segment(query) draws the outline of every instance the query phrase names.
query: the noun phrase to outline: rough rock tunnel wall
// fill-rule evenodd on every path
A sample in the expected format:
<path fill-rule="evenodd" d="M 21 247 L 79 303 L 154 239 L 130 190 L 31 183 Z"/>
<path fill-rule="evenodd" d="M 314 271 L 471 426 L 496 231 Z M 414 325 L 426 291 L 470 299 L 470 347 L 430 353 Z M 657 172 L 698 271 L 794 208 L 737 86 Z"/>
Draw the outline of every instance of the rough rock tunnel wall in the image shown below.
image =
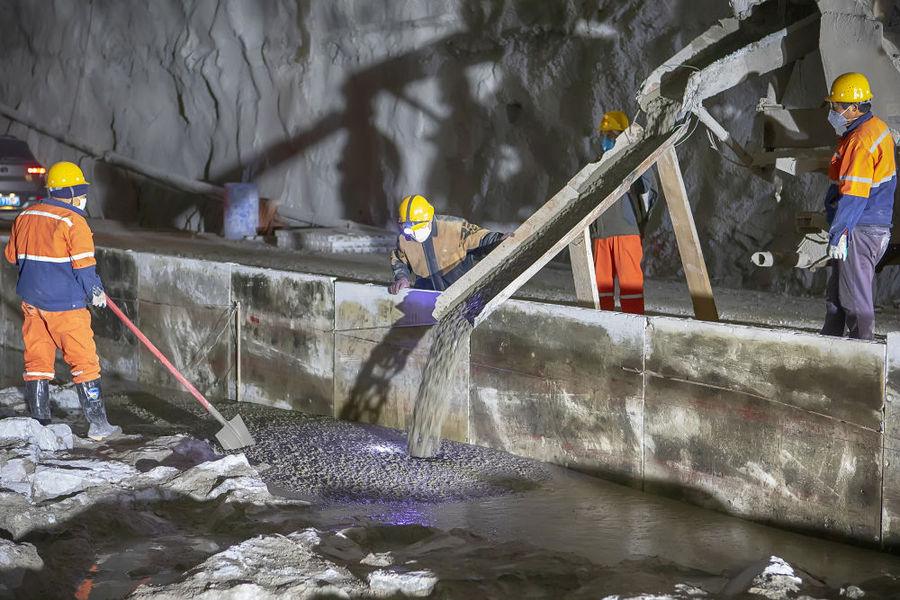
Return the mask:
<path fill-rule="evenodd" d="M 508 301 L 476 329 L 455 377 L 443 436 L 558 464 L 754 520 L 876 544 L 900 546 L 900 337 L 891 333 L 886 344 L 834 339 L 808 334 L 663 317 L 647 317 L 525 301 Z M 108 291 L 156 344 L 211 399 L 235 396 L 233 302 L 241 301 L 242 397 L 247 401 L 398 428 L 406 428 L 431 341 L 434 293 L 417 291 L 391 297 L 382 286 L 341 281 L 328 277 L 105 248 L 99 251 L 99 266 Z M 104 373 L 175 389 L 178 384 L 108 311 L 98 311 L 93 320 Z M 22 372 L 21 311 L 13 295 L 3 295 L 2 366 L 8 381 Z M 0 287 L 12 290 L 17 273 L 6 264 L 0 271 Z M 67 381 L 67 368 L 60 360 L 56 372 Z"/>
<path fill-rule="evenodd" d="M 711 24 L 733 14 L 728 0 L 597 0 L 428 0 L 313 2 L 309 0 L 271 0 L 266 2 L 163 0 L 148 3 L 137 0 L 88 2 L 0 0 L 0 21 L 7 25 L 0 51 L 0 100 L 47 124 L 47 129 L 98 148 L 107 148 L 173 174 L 214 182 L 256 181 L 263 197 L 279 200 L 285 213 L 304 221 L 330 225 L 345 218 L 383 227 L 390 222 L 397 200 L 408 193 L 424 193 L 443 211 L 483 223 L 511 224 L 523 221 L 597 152 L 594 130 L 605 110 L 617 109 L 636 115 L 635 94 L 642 79 Z M 819 210 L 827 182 L 822 175 L 789 180 L 780 203 L 774 202 L 772 186 L 737 167 L 710 147 L 702 127 L 678 149 L 713 284 L 799 293 L 820 293 L 825 274 L 754 268 L 749 254 L 765 247 L 790 248 L 795 210 Z M 0 118 L 0 130 L 24 137 L 43 163 L 76 158 L 95 185 L 90 214 L 159 226 L 220 231 L 220 204 L 189 197 L 78 154 L 56 140 Z M 770 79 L 762 78 L 741 85 L 709 101 L 706 108 L 742 142 L 762 139 L 753 115 Z M 680 265 L 668 216 L 661 208 L 652 221 L 645 244 L 645 272 L 652 277 L 679 277 Z M 900 269 L 890 268 L 879 276 L 879 298 L 887 303 L 900 289 Z"/>

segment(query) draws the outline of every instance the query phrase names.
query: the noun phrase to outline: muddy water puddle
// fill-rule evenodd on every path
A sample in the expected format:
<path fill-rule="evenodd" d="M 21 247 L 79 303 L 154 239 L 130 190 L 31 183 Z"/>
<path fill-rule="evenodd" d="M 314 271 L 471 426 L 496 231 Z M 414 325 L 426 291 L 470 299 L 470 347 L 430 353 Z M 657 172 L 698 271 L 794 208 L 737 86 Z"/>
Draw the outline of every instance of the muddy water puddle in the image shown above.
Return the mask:
<path fill-rule="evenodd" d="M 439 504 L 396 503 L 384 504 L 352 504 L 319 506 L 312 517 L 323 529 L 370 523 L 402 525 L 416 523 L 444 530 L 464 529 L 500 542 L 524 542 L 549 551 L 575 553 L 597 564 L 612 567 L 629 562 L 656 559 L 709 573 L 737 573 L 749 565 L 776 555 L 833 586 L 877 578 L 886 574 L 900 577 L 900 556 L 783 531 L 656 496 L 552 466 L 552 476 L 537 489 L 508 495 Z"/>

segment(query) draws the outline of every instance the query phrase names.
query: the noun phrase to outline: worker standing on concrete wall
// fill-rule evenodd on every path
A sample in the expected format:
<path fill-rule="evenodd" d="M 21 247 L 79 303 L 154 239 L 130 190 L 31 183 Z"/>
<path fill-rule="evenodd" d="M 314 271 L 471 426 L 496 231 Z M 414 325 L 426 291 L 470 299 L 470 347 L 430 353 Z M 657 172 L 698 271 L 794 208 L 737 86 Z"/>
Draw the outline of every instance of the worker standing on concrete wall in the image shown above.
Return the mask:
<path fill-rule="evenodd" d="M 88 436 L 99 441 L 122 431 L 108 422 L 100 384 L 100 367 L 91 327 L 91 316 L 86 307 L 86 297 L 97 307 L 106 307 L 106 295 L 96 270 L 92 234 L 84 215 L 89 185 L 78 166 L 69 162 L 61 162 L 52 166 L 46 175 L 49 199 L 22 212 L 15 220 L 5 252 L 6 260 L 18 266 L 17 292 L 22 299 L 26 399 L 32 416 L 44 425 L 50 422 L 49 380 L 53 378 L 56 349 L 60 349 L 69 365 L 84 414 L 90 426 Z"/>
<path fill-rule="evenodd" d="M 416 289 L 444 290 L 474 266 L 475 258 L 483 257 L 511 234 L 492 232 L 458 217 L 435 215 L 433 206 L 422 195 L 410 195 L 403 199 L 399 208 L 398 220 L 401 230 L 397 240 L 397 246 L 390 256 L 394 282 L 388 288 L 391 295 L 411 286 L 411 280 Z"/>
<path fill-rule="evenodd" d="M 867 79 L 860 73 L 846 73 L 836 78 L 826 99 L 831 105 L 828 120 L 841 137 L 832 158 L 829 173 L 831 183 L 825 199 L 825 207 L 830 227 L 828 253 L 831 270 L 826 293 L 826 316 L 821 334 L 843 336 L 846 329 L 851 338 L 874 340 L 874 310 L 872 285 L 875 267 L 889 244 L 896 181 L 895 145 L 888 126 L 870 112 L 872 93 Z"/>
<path fill-rule="evenodd" d="M 651 184 L 650 176 L 645 172 L 618 201 L 604 212 L 590 227 L 595 267 L 595 274 L 601 309 L 614 310 L 615 279 L 618 279 L 620 303 L 623 313 L 644 314 L 643 275 L 641 266 L 642 254 L 642 235 L 657 195 Z M 613 148 L 616 139 L 629 125 L 627 116 L 618 110 L 605 113 L 598 128 L 601 133 L 601 153 L 597 160 L 606 152 Z"/>

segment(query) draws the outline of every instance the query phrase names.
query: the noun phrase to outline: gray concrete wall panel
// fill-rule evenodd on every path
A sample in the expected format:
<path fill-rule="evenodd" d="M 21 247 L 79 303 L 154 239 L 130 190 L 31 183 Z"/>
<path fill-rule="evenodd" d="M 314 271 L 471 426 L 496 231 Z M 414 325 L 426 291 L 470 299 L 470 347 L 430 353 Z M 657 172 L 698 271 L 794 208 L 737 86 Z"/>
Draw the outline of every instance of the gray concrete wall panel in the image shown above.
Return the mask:
<path fill-rule="evenodd" d="M 334 278 L 232 266 L 232 300 L 242 302 L 242 400 L 288 409 L 329 416 L 333 414 L 334 308 Z"/>
<path fill-rule="evenodd" d="M 658 317 L 650 320 L 647 354 L 647 370 L 653 376 L 698 383 L 747 394 L 829 416 L 875 430 L 880 427 L 883 401 L 884 345 L 847 340 L 837 343 L 835 339 L 812 334 Z"/>
<path fill-rule="evenodd" d="M 642 473 L 642 359 L 645 318 L 632 315 L 510 300 L 474 331 L 471 342 L 470 440 L 475 443 L 558 464 L 639 486 Z"/>
<path fill-rule="evenodd" d="M 174 260 L 170 257 L 136 252 L 135 257 L 138 273 L 138 298 L 141 330 L 178 370 L 204 395 L 233 397 L 233 386 L 230 379 L 234 354 L 233 336 L 228 335 L 217 336 L 224 329 L 231 332 L 231 268 L 227 264 L 189 259 Z M 140 347 L 139 379 L 143 382 L 170 387 L 181 387 L 171 374 L 145 347 Z"/>
<path fill-rule="evenodd" d="M 883 345 L 831 340 L 824 337 L 658 318 L 650 320 L 647 335 L 645 406 L 645 488 L 749 518 L 816 532 L 870 541 L 878 540 L 880 531 L 881 440 L 879 415 L 882 401 Z"/>
<path fill-rule="evenodd" d="M 430 316 L 437 294 L 429 291 L 410 290 L 393 297 L 381 286 L 343 282 L 335 282 L 335 361 L 334 416 L 340 419 L 365 422 L 405 429 L 414 407 L 424 368 L 432 342 L 434 319 Z M 448 412 L 443 424 L 442 434 L 445 439 L 468 441 L 469 360 L 467 349 L 452 378 L 453 385 L 448 391 Z"/>
<path fill-rule="evenodd" d="M 114 314 L 110 309 L 92 310 L 92 327 L 101 363 L 102 375 L 112 375 L 131 380 L 137 380 L 139 369 L 139 341 Z M 136 323 L 140 322 L 138 310 L 138 269 L 134 253 L 118 249 L 97 248 L 95 252 L 97 263 L 97 270 L 108 296 Z"/>
<path fill-rule="evenodd" d="M 900 332 L 888 333 L 886 346 L 887 358 L 887 370 L 884 427 L 884 449 L 882 519 L 882 537 L 884 546 L 900 547 Z"/>
<path fill-rule="evenodd" d="M 24 348 L 21 330 L 23 319 L 21 304 L 21 299 L 15 292 L 18 275 L 16 267 L 8 263 L 4 258 L 0 267 L 0 282 L 3 286 L 2 303 L 2 325 L 0 325 L 0 336 L 3 340 L 2 367 L 0 367 L 0 373 L 5 378 L 14 380 L 21 377 L 24 370 L 23 352 Z M 4 246 L 9 237 L 2 240 Z"/>

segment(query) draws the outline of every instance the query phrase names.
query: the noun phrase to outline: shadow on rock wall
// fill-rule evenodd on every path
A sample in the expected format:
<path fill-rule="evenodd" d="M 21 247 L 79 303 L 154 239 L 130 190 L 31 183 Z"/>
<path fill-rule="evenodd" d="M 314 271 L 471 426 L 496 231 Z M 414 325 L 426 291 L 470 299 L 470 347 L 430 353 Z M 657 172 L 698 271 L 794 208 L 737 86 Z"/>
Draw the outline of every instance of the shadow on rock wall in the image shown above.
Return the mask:
<path fill-rule="evenodd" d="M 597 64 L 591 57 L 600 54 L 609 41 L 571 36 L 575 15 L 570 9 L 541 2 L 508 3 L 500 0 L 486 3 L 470 1 L 459 4 L 464 30 L 438 38 L 349 74 L 341 86 L 341 108 L 331 111 L 296 135 L 263 148 L 221 172 L 217 179 L 222 182 L 257 177 L 293 161 L 332 136 L 345 134 L 338 165 L 342 218 L 377 226 L 393 224 L 397 204 L 405 194 L 422 193 L 434 202 L 439 211 L 471 219 L 516 220 L 542 204 L 584 161 L 580 140 L 592 132 L 596 100 L 590 76 Z M 422 181 L 427 189 L 408 189 L 408 181 Z M 507 23 L 503 29 L 499 22 L 505 13 Z M 557 90 L 555 79 L 564 79 Z"/>

